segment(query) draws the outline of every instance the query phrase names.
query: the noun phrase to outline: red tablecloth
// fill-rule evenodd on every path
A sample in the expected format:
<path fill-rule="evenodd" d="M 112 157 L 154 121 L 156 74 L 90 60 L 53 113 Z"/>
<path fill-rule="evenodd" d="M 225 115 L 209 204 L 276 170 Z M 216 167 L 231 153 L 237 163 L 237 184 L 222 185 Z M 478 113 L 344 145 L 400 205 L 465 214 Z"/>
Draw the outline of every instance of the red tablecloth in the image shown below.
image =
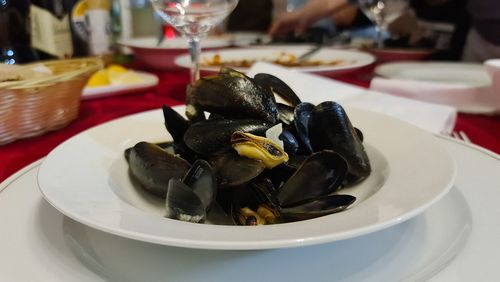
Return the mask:
<path fill-rule="evenodd" d="M 188 72 L 183 70 L 157 73 L 160 79 L 160 83 L 155 89 L 121 96 L 113 96 L 84 101 L 81 102 L 79 117 L 66 127 L 57 131 L 46 133 L 42 136 L 16 141 L 12 143 L 0 146 L 0 182 L 18 170 L 36 160 L 45 156 L 59 144 L 83 130 L 116 118 L 143 111 L 160 108 L 164 103 L 171 106 L 184 103 L 185 86 L 188 81 Z M 494 116 L 471 115 L 459 114 L 455 130 L 462 130 L 467 133 L 472 142 L 500 154 L 500 115 Z M 372 68 L 366 68 L 355 73 L 339 77 L 337 79 L 360 86 L 367 87 L 372 73 Z"/>

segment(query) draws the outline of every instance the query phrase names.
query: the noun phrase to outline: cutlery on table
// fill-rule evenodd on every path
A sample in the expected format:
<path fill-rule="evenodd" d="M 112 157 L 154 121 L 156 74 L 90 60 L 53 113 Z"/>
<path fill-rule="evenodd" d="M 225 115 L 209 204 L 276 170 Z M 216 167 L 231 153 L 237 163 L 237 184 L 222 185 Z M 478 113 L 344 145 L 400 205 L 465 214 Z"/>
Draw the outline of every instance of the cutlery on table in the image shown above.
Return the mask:
<path fill-rule="evenodd" d="M 323 42 L 318 44 L 308 51 L 297 58 L 297 62 L 305 61 L 308 59 L 317 52 L 321 50 L 324 47 L 329 46 L 335 43 L 340 43 L 348 41 L 351 37 L 349 32 L 344 31 L 335 35 L 334 36 L 323 41 Z"/>

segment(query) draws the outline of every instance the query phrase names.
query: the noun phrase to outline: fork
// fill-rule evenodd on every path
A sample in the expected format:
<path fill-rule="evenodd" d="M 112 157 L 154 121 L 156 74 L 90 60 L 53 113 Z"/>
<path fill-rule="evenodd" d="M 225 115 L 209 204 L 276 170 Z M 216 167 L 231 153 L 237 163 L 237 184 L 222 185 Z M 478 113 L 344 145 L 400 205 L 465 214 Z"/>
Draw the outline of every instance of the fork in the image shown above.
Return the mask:
<path fill-rule="evenodd" d="M 340 33 L 339 33 L 328 39 L 327 39 L 323 42 L 316 45 L 306 52 L 297 58 L 297 61 L 300 62 L 308 60 L 309 58 L 317 52 L 324 48 L 325 46 L 329 46 L 337 42 L 343 42 L 351 39 L 351 34 L 345 31 Z"/>
<path fill-rule="evenodd" d="M 470 139 L 465 133 L 466 132 L 460 131 L 453 131 L 451 135 L 451 137 L 455 138 L 456 139 L 460 140 L 466 143 L 472 143 Z"/>

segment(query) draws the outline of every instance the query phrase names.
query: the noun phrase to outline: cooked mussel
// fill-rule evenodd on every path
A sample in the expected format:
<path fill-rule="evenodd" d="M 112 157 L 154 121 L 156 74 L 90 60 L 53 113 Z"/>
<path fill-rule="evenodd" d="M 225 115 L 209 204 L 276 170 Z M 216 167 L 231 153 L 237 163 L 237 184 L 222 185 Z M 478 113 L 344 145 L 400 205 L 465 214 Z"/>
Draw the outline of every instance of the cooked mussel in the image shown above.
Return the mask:
<path fill-rule="evenodd" d="M 349 168 L 348 182 L 352 183 L 357 182 L 367 177 L 371 171 L 370 163 L 366 152 L 363 145 L 349 119 L 345 111 L 338 103 L 332 102 L 323 102 L 315 107 L 310 116 L 308 125 L 309 131 L 309 138 L 314 151 L 325 150 L 333 150 L 340 154 L 347 161 Z"/>
<path fill-rule="evenodd" d="M 309 154 L 313 152 L 309 135 L 309 121 L 311 113 L 315 107 L 312 103 L 303 102 L 296 106 L 294 110 L 294 123 L 297 135 L 301 145 L 300 147 L 305 153 Z"/>
<path fill-rule="evenodd" d="M 289 206 L 299 204 L 306 201 L 330 194 L 339 189 L 346 176 L 348 167 L 344 158 L 340 155 L 332 151 L 325 150 L 320 152 L 314 153 L 308 157 L 288 180 L 278 189 L 277 198 L 281 206 Z"/>
<path fill-rule="evenodd" d="M 282 98 L 293 107 L 301 103 L 300 99 L 296 94 L 287 84 L 277 77 L 270 74 L 264 73 L 259 73 L 254 76 L 254 80 L 260 85 L 264 87 L 268 88 L 272 90 L 272 92 L 276 94 Z"/>
<path fill-rule="evenodd" d="M 228 68 L 222 68 L 218 75 L 206 77 L 200 79 L 192 85 L 187 95 L 191 104 L 195 107 L 205 111 L 221 114 L 228 117 L 245 118 L 252 118 L 275 124 L 278 118 L 278 113 L 275 99 L 270 89 L 258 85 L 253 80 L 242 73 L 236 71 Z"/>
<path fill-rule="evenodd" d="M 231 140 L 231 144 L 233 148 L 237 151 L 240 156 L 244 156 L 250 158 L 260 160 L 266 167 L 270 169 L 288 160 L 288 154 L 277 144 L 273 141 L 267 138 L 259 136 L 249 133 L 241 131 L 237 131 L 232 134 Z"/>
<path fill-rule="evenodd" d="M 131 175 L 139 182 L 144 189 L 152 193 L 161 197 L 165 197 L 166 196 L 169 180 L 173 178 L 180 179 L 184 176 L 191 166 L 187 161 L 175 155 L 169 153 L 160 147 L 158 145 L 146 142 L 139 142 L 129 150 L 128 159 Z"/>
<path fill-rule="evenodd" d="M 165 204 L 166 204 L 166 217 L 195 223 L 204 221 L 215 200 L 217 191 L 217 186 L 215 174 L 209 164 L 203 160 L 197 160 L 183 178 L 182 182 L 178 179 L 174 178 L 169 181 Z"/>
<path fill-rule="evenodd" d="M 194 123 L 188 128 L 184 135 L 184 141 L 189 148 L 198 154 L 207 155 L 213 155 L 219 152 L 225 151 L 231 147 L 230 140 L 233 133 L 239 131 L 262 135 L 271 126 L 261 121 L 250 119 L 233 120 L 231 119 L 211 119 Z"/>
<path fill-rule="evenodd" d="M 216 173 L 218 182 L 221 188 L 237 186 L 248 182 L 260 175 L 265 168 L 264 163 L 260 160 L 240 156 L 236 151 L 231 149 L 217 155 L 212 160 L 213 166 Z"/>

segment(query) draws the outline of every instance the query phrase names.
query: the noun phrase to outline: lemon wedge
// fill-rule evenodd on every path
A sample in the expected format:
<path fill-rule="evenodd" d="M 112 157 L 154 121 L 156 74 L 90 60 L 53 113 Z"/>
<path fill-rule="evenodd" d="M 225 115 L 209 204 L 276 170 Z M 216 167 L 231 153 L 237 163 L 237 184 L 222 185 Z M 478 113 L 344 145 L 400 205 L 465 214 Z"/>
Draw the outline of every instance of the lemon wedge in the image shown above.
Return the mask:
<path fill-rule="evenodd" d="M 91 76 L 87 83 L 86 87 L 96 87 L 114 85 L 127 85 L 141 83 L 143 82 L 142 78 L 139 74 L 124 67 L 120 65 L 112 64 L 106 68 L 98 71 Z"/>
<path fill-rule="evenodd" d="M 89 87 L 94 87 L 105 86 L 110 84 L 110 79 L 109 81 L 108 73 L 107 69 L 102 69 L 104 70 L 100 70 L 94 73 L 89 79 L 86 86 Z"/>

